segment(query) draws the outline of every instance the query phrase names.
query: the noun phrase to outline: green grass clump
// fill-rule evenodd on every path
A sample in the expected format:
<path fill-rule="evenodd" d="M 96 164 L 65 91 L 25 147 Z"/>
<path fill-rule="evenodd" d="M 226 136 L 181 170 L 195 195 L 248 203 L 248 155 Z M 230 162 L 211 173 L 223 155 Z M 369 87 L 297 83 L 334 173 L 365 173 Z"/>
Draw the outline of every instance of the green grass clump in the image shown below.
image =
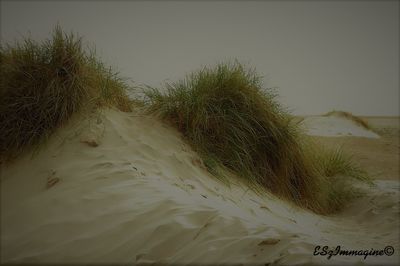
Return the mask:
<path fill-rule="evenodd" d="M 338 111 L 334 110 L 322 115 L 325 116 L 334 116 L 343 117 L 350 120 L 354 122 L 358 125 L 366 129 L 371 130 L 372 130 L 372 128 L 367 121 L 357 116 L 356 116 L 349 112 L 343 111 Z"/>
<path fill-rule="evenodd" d="M 358 164 L 354 162 L 352 156 L 346 153 L 340 148 L 333 150 L 327 150 L 317 146 L 314 154 L 313 154 L 315 162 L 319 170 L 321 181 L 321 188 L 319 197 L 325 207 L 326 205 L 330 213 L 339 211 L 352 199 L 362 194 L 361 190 L 353 186 L 352 181 L 356 180 L 364 182 L 370 185 L 374 185 L 368 173 L 361 168 Z"/>
<path fill-rule="evenodd" d="M 123 80 L 97 60 L 94 53 L 85 51 L 82 46 L 82 39 L 72 34 L 65 34 L 58 25 L 54 30 L 52 38 L 40 43 L 34 41 L 28 38 L 21 43 L 0 45 L 0 161 L 9 160 L 16 157 L 27 148 L 38 144 L 49 136 L 69 119 L 71 115 L 86 107 L 114 106 L 123 111 L 129 111 L 131 107 L 130 101 L 125 92 L 127 86 Z"/>
<path fill-rule="evenodd" d="M 315 157 L 315 149 L 308 138 L 301 133 L 296 123 L 292 121 L 293 117 L 275 101 L 276 95 L 271 89 L 263 89 L 261 79 L 253 70 L 246 70 L 240 63 L 230 64 L 220 64 L 214 68 L 204 68 L 198 72 L 190 74 L 183 80 L 166 85 L 164 92 L 148 86 L 146 93 L 150 112 L 155 112 L 178 128 L 189 142 L 204 159 L 205 164 L 214 175 L 218 175 L 218 167 L 227 169 L 234 172 L 246 180 L 255 188 L 264 188 L 283 198 L 287 199 L 299 205 L 320 213 L 328 213 L 337 208 L 338 201 L 329 200 L 329 188 L 332 184 L 328 177 L 343 172 L 350 171 L 346 160 L 336 160 L 326 156 L 324 162 Z M 334 195 L 341 192 L 335 190 Z"/>
<path fill-rule="evenodd" d="M 322 175 L 328 177 L 333 177 L 338 175 L 347 176 L 351 177 L 358 180 L 370 182 L 369 176 L 361 167 L 354 163 L 351 155 L 344 153 L 340 148 L 335 150 L 321 150 L 319 154 L 318 153 L 319 158 L 318 158 L 322 172 Z"/>

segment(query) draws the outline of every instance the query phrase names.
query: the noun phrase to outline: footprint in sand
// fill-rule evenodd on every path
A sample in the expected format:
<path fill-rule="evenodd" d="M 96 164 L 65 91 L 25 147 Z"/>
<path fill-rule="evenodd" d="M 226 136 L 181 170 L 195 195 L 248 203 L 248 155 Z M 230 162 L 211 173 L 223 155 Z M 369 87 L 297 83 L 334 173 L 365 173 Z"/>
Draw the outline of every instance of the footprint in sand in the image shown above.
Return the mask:
<path fill-rule="evenodd" d="M 195 186 L 190 184 L 186 184 L 187 188 L 188 186 L 189 188 L 194 190 L 195 188 Z"/>
<path fill-rule="evenodd" d="M 52 187 L 60 181 L 61 180 L 57 177 L 55 177 L 56 171 L 53 170 L 50 177 L 47 178 L 46 189 L 48 189 Z"/>
<path fill-rule="evenodd" d="M 280 240 L 281 239 L 269 238 L 271 239 L 267 239 L 262 241 L 258 244 L 259 246 L 266 245 L 273 245 L 277 244 Z"/>
<path fill-rule="evenodd" d="M 99 145 L 98 141 L 97 141 L 93 139 L 85 139 L 80 141 L 82 142 L 80 143 L 84 143 L 91 147 L 95 147 L 99 146 Z"/>
<path fill-rule="evenodd" d="M 141 259 L 148 254 L 144 253 L 141 253 L 137 255 L 136 256 L 136 262 Z"/>

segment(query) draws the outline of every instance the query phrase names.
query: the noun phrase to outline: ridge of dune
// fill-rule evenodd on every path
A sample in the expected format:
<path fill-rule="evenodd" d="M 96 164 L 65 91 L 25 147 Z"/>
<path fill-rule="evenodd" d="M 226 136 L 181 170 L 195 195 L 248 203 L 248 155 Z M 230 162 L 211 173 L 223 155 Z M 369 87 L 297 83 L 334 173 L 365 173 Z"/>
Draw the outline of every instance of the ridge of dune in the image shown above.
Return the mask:
<path fill-rule="evenodd" d="M 143 115 L 138 111 L 126 113 L 108 109 L 95 114 L 84 122 L 78 116 L 55 135 L 32 157 L 27 154 L 14 163 L 1 169 L 1 244 L 2 262 L 79 263 L 137 263 L 148 262 L 189 264 L 194 263 L 250 263 L 263 266 L 267 263 L 286 264 L 375 264 L 379 263 L 399 265 L 399 183 L 394 180 L 376 181 L 376 187 L 365 187 L 370 193 L 354 201 L 339 215 L 324 217 L 299 208 L 270 194 L 258 195 L 232 176 L 232 183 L 228 186 L 212 177 L 203 167 L 198 156 L 183 140 L 177 131 L 151 117 Z M 392 256 L 370 257 L 366 260 L 361 256 L 338 256 L 327 260 L 326 256 L 313 256 L 314 249 L 316 245 L 354 249 L 381 249 L 390 244 L 397 252 Z"/>
<path fill-rule="evenodd" d="M 380 138 L 380 136 L 374 132 L 363 127 L 348 118 L 336 116 L 311 116 L 305 118 L 301 123 L 305 130 L 308 135 L 319 136 L 337 137 L 346 136 L 351 136 L 371 138 Z"/>

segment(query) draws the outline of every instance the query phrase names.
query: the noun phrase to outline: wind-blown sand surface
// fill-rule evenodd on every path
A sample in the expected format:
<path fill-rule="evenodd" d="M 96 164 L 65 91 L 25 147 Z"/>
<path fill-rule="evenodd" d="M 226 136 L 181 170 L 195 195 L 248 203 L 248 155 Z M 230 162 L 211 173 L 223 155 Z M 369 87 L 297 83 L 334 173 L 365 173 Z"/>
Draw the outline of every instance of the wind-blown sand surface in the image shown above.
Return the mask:
<path fill-rule="evenodd" d="M 348 205 L 342 213 L 328 217 L 320 216 L 299 208 L 270 195 L 257 195 L 236 179 L 229 187 L 212 177 L 203 167 L 199 158 L 183 140 L 177 131 L 151 117 L 144 116 L 137 113 L 123 113 L 112 110 L 105 110 L 82 123 L 78 116 L 55 135 L 50 140 L 33 158 L 28 154 L 12 164 L 3 167 L 1 173 L 1 262 L 58 263 L 116 262 L 121 263 L 149 262 L 168 263 L 225 264 L 238 263 L 259 265 L 274 264 L 374 264 L 399 264 L 399 182 L 395 180 L 378 180 L 375 187 L 363 187 L 370 192 Z M 328 260 L 326 256 L 313 256 L 314 247 L 327 245 L 333 249 L 338 245 L 347 250 L 363 249 L 382 249 L 389 245 L 394 247 L 395 253 L 391 256 L 370 256 L 366 259 L 362 256 L 335 256 Z"/>

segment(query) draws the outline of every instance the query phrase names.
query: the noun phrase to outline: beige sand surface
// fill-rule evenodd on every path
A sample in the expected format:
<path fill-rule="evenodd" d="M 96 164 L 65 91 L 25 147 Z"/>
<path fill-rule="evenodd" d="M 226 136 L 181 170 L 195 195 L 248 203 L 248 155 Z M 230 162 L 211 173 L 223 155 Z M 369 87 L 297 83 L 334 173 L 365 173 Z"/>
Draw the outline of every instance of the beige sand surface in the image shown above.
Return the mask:
<path fill-rule="evenodd" d="M 355 136 L 360 137 L 375 138 L 379 138 L 380 136 L 374 132 L 354 123 L 355 122 L 345 117 L 331 116 L 310 116 L 305 118 L 301 123 L 305 130 L 307 134 L 315 136 L 336 137 Z"/>
<path fill-rule="evenodd" d="M 329 217 L 319 216 L 298 208 L 271 195 L 257 195 L 236 180 L 229 187 L 214 178 L 204 170 L 198 157 L 175 130 L 152 118 L 135 113 L 124 113 L 108 110 L 83 123 L 77 118 L 62 129 L 32 159 L 28 154 L 16 162 L 1 169 L 1 262 L 59 263 L 116 262 L 120 263 L 137 262 L 220 264 L 238 263 L 260 265 L 273 264 L 286 265 L 355 264 L 399 264 L 399 182 L 395 180 L 378 180 L 376 187 L 366 188 L 369 193 L 350 204 L 342 214 Z M 335 256 L 328 260 L 326 256 L 312 256 L 316 245 L 328 245 L 334 249 L 338 244 L 344 249 L 382 249 L 389 244 L 396 250 L 393 256 L 368 257 L 364 260 L 363 256 Z"/>
<path fill-rule="evenodd" d="M 340 146 L 349 153 L 353 154 L 356 161 L 376 179 L 392 179 L 399 180 L 400 176 L 400 124 L 400 117 L 363 117 L 380 137 L 379 139 L 358 136 L 344 137 L 339 138 L 333 137 L 313 136 L 317 141 L 323 145 L 334 148 Z"/>

